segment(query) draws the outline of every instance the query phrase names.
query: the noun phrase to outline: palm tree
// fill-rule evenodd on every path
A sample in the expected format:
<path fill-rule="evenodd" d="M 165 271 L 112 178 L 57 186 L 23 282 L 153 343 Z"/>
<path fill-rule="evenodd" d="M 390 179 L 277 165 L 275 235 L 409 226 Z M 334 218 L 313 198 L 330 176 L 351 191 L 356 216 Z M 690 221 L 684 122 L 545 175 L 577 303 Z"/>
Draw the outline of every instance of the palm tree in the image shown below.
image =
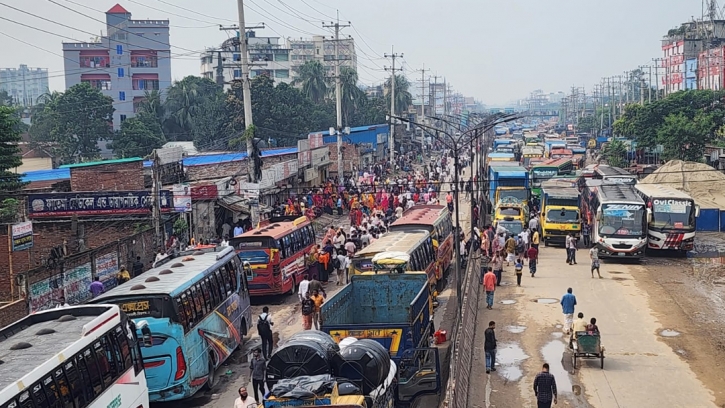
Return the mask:
<path fill-rule="evenodd" d="M 410 83 L 404 75 L 395 75 L 395 114 L 399 115 L 406 111 L 412 102 L 412 96 L 409 91 L 410 87 Z M 384 87 L 386 95 L 389 95 L 391 90 L 390 86 L 392 79 L 388 78 L 385 83 Z M 387 98 L 388 109 L 390 109 L 390 97 Z"/>
<path fill-rule="evenodd" d="M 365 93 L 362 91 L 358 85 L 358 74 L 354 69 L 347 67 L 342 67 L 340 70 L 341 94 L 343 121 L 345 125 L 349 126 L 351 121 L 352 116 L 362 105 L 365 101 L 366 97 Z"/>
<path fill-rule="evenodd" d="M 315 103 L 321 103 L 326 97 L 328 90 L 328 83 L 326 77 L 325 67 L 318 61 L 307 61 L 297 69 L 297 77 L 291 84 L 295 86 L 301 85 L 302 93 Z"/>
<path fill-rule="evenodd" d="M 182 80 L 175 83 L 169 90 L 166 103 L 167 110 L 171 118 L 179 128 L 183 129 L 184 133 L 188 133 L 191 128 L 193 112 L 196 105 L 196 100 L 198 95 L 197 84 L 191 81 Z"/>

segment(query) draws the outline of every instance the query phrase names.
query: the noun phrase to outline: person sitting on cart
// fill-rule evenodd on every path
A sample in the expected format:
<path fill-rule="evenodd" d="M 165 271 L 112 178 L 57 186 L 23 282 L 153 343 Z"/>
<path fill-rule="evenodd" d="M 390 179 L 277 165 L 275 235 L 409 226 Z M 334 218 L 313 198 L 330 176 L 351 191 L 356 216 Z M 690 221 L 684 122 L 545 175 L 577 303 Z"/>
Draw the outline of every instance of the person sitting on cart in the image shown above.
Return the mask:
<path fill-rule="evenodd" d="M 597 325 L 596 324 L 597 319 L 593 317 L 590 319 L 590 323 L 586 326 L 586 331 L 590 334 L 598 334 L 600 333 Z"/>
<path fill-rule="evenodd" d="M 586 332 L 587 323 L 582 312 L 579 312 L 576 319 L 573 324 L 572 332 L 570 338 L 570 348 L 573 348 L 573 343 L 577 338 L 577 332 Z"/>

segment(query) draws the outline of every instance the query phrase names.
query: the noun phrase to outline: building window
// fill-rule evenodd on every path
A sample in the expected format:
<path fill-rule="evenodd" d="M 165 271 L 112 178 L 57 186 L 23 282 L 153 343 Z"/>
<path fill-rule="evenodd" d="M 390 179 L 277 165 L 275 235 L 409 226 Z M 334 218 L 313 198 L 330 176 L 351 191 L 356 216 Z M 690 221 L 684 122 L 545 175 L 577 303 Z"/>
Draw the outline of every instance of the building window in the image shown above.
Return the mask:
<path fill-rule="evenodd" d="M 239 69 L 234 69 L 233 72 L 233 77 L 236 78 L 241 78 L 241 70 Z"/>
<path fill-rule="evenodd" d="M 122 55 L 123 53 L 123 49 L 122 44 L 121 46 L 120 44 L 116 46 L 116 49 L 117 55 Z"/>
<path fill-rule="evenodd" d="M 292 55 L 291 58 L 293 61 L 299 60 L 300 58 L 300 56 L 298 55 Z"/>
<path fill-rule="evenodd" d="M 120 118 L 121 123 L 122 123 L 126 120 L 127 116 L 128 115 L 122 114 L 121 113 Z"/>
<path fill-rule="evenodd" d="M 158 56 L 131 56 L 131 66 L 139 68 L 153 68 L 158 67 Z"/>
<path fill-rule="evenodd" d="M 133 90 L 159 90 L 159 81 L 156 79 L 137 79 L 133 81 Z"/>
<path fill-rule="evenodd" d="M 80 82 L 89 84 L 92 88 L 100 90 L 111 90 L 111 81 L 109 80 L 83 80 Z"/>
<path fill-rule="evenodd" d="M 88 68 L 106 67 L 110 67 L 109 56 L 81 56 L 79 62 L 81 67 Z"/>
<path fill-rule="evenodd" d="M 239 53 L 234 53 L 233 56 L 233 61 L 237 62 L 240 61 L 241 61 L 241 54 Z"/>
<path fill-rule="evenodd" d="M 289 70 L 275 70 L 275 78 L 289 78 Z"/>
<path fill-rule="evenodd" d="M 119 67 L 117 71 L 118 71 L 118 76 L 119 78 L 123 78 L 125 74 L 124 69 L 125 68 Z"/>
<path fill-rule="evenodd" d="M 274 54 L 274 61 L 289 61 L 289 54 L 287 53 L 276 53 L 278 54 Z"/>
<path fill-rule="evenodd" d="M 125 92 L 123 91 L 119 91 L 119 101 L 125 101 Z"/>

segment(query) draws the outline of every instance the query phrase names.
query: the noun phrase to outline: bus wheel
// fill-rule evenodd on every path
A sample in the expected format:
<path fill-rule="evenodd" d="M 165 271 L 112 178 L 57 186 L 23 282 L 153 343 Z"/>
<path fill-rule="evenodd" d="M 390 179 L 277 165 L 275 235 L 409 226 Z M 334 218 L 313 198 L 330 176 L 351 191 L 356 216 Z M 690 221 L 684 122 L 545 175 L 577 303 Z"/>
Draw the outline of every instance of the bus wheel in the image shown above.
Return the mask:
<path fill-rule="evenodd" d="M 289 292 L 286 293 L 289 295 L 293 295 L 296 293 L 297 287 L 297 283 L 295 278 L 293 276 L 292 281 L 292 286 Z"/>
<path fill-rule="evenodd" d="M 206 390 L 209 391 L 213 390 L 217 383 L 216 369 L 213 362 L 214 358 L 213 353 L 210 353 L 209 358 L 209 371 L 206 384 L 205 385 Z"/>
<path fill-rule="evenodd" d="M 244 346 L 245 341 L 245 337 L 248 333 L 247 332 L 246 319 L 242 318 L 240 322 L 239 331 L 239 333 L 240 339 L 238 344 L 236 350 L 242 351 Z"/>

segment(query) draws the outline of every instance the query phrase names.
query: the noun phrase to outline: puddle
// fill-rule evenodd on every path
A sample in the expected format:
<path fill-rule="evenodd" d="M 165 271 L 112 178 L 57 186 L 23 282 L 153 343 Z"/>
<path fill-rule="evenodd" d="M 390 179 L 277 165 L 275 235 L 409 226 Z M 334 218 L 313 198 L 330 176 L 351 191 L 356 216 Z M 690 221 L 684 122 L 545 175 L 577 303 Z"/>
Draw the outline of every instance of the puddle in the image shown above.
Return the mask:
<path fill-rule="evenodd" d="M 509 343 L 498 348 L 496 358 L 498 367 L 497 368 L 497 372 L 504 378 L 509 381 L 517 381 L 523 377 L 523 372 L 519 366 L 524 360 L 530 358 L 517 343 Z"/>
<path fill-rule="evenodd" d="M 611 279 L 615 281 L 623 281 L 628 280 L 630 279 L 619 277 L 612 277 Z"/>
<path fill-rule="evenodd" d="M 613 274 L 622 274 L 625 272 L 615 271 L 608 271 L 608 273 Z"/>
<path fill-rule="evenodd" d="M 554 304 L 559 302 L 559 300 L 558 299 L 548 298 L 539 298 L 541 299 L 536 299 L 537 304 L 538 303 L 545 304 Z"/>
<path fill-rule="evenodd" d="M 563 325 L 559 324 L 558 324 L 554 327 L 558 329 L 564 328 L 563 327 Z"/>
<path fill-rule="evenodd" d="M 512 284 L 511 282 L 506 281 L 502 281 L 500 284 L 500 286 L 508 286 Z"/>
<path fill-rule="evenodd" d="M 563 333 L 561 332 L 554 332 L 550 334 L 553 336 L 551 337 L 557 338 L 561 338 L 563 337 Z"/>
<path fill-rule="evenodd" d="M 516 302 L 516 300 L 503 300 L 498 303 L 500 303 L 505 305 L 509 305 L 517 303 Z"/>
<path fill-rule="evenodd" d="M 526 326 L 506 326 L 506 330 L 511 333 L 518 334 L 522 333 L 526 330 Z"/>
<path fill-rule="evenodd" d="M 675 337 L 680 335 L 680 332 L 670 329 L 665 329 L 660 332 L 660 335 L 664 337 Z"/>
<path fill-rule="evenodd" d="M 562 362 L 563 360 L 565 349 L 565 345 L 562 341 L 554 340 L 546 344 L 541 350 L 544 360 L 550 365 L 550 373 L 554 375 L 556 379 L 557 387 L 560 393 L 570 393 L 574 391 L 572 385 L 573 385 L 569 376 L 569 373 L 565 370 Z"/>

